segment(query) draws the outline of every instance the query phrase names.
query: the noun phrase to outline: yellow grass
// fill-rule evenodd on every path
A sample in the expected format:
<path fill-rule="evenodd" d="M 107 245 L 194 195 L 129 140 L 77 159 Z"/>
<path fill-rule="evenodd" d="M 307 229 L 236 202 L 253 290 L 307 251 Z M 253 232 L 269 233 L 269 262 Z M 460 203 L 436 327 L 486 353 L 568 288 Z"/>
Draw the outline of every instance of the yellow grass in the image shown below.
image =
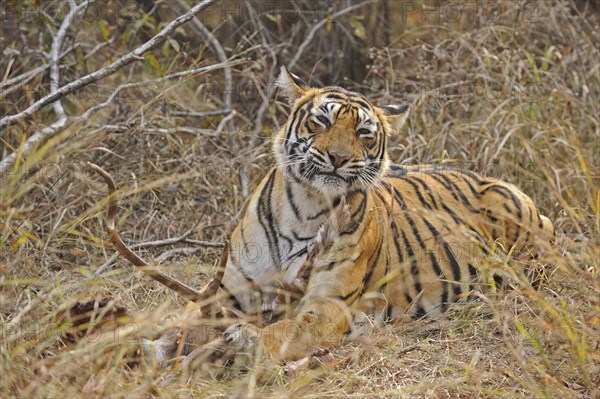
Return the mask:
<path fill-rule="evenodd" d="M 272 162 L 269 139 L 286 118 L 286 105 L 273 99 L 265 113 L 260 134 L 251 133 L 261 97 L 248 98 L 248 86 L 271 90 L 267 75 L 272 62 L 269 49 L 278 48 L 280 63 L 288 63 L 304 36 L 278 42 L 270 36 L 263 40 L 243 19 L 219 20 L 217 14 L 203 15 L 203 22 L 215 29 L 231 57 L 244 51 L 250 58 L 234 68 L 234 125 L 212 135 L 223 116 L 173 116 L 172 111 L 204 111 L 221 109 L 221 93 L 209 82 L 221 82 L 221 72 L 144 86 L 84 122 L 76 123 L 26 157 L 19 157 L 14 172 L 0 178 L 0 392 L 2 397 L 247 397 L 532 398 L 600 398 L 600 153 L 598 9 L 583 1 L 538 1 L 516 13 L 513 2 L 497 2 L 505 12 L 495 19 L 478 7 L 456 19 L 449 17 L 450 8 L 439 8 L 439 19 L 419 13 L 433 2 L 388 2 L 391 34 L 386 43 L 378 26 L 382 2 L 344 17 L 321 30 L 293 72 L 308 79 L 315 64 L 313 82 L 332 83 L 328 62 L 341 67 L 341 85 L 363 92 L 378 104 L 410 101 L 413 105 L 408 127 L 390 143 L 391 158 L 398 163 L 439 162 L 451 163 L 515 183 L 531 196 L 558 229 L 558 243 L 537 265 L 546 275 L 539 290 L 522 281 L 511 290 L 492 293 L 454 308 L 442 317 L 389 325 L 333 351 L 338 363 L 287 378 L 280 370 L 262 380 L 252 371 L 228 370 L 224 376 L 185 381 L 149 366 L 127 368 L 127 355 L 142 337 L 155 337 L 173 322 L 169 320 L 186 302 L 134 269 L 121 258 L 95 274 L 114 252 L 104 232 L 103 214 L 105 187 L 84 165 L 89 160 L 109 170 L 121 186 L 118 228 L 130 244 L 178 236 L 193 228 L 192 239 L 221 242 L 228 236 L 230 222 Z M 69 97 L 70 112 L 80 112 L 97 103 L 120 84 L 184 70 L 194 63 L 211 64 L 215 59 L 187 26 L 176 39 L 184 50 L 156 51 L 162 71 L 147 61 L 104 80 L 100 98 L 80 95 Z M 115 331 L 106 329 L 69 346 L 62 345 L 58 314 L 77 301 L 96 297 L 114 297 L 132 313 L 133 317 Z M 92 58 L 99 66 L 136 44 L 175 14 L 162 4 L 155 10 L 136 10 L 151 19 L 138 31 L 125 19 L 108 21 L 110 32 L 129 32 L 134 39 L 122 40 Z M 195 253 L 172 256 L 162 262 L 163 270 L 198 288 L 204 283 L 219 255 L 218 249 L 199 248 Z M 46 108 L 32 119 L 0 132 L 0 153 L 16 150 L 37 127 L 53 122 L 53 113 Z M 335 24 L 342 24 L 353 38 L 356 53 L 343 55 L 370 65 L 353 78 L 349 59 L 319 58 L 348 38 Z M 83 22 L 77 38 L 90 48 L 104 40 L 96 20 Z M 25 89 L 1 98 L 2 114 L 13 114 L 31 100 Z M 138 249 L 143 258 L 153 260 L 169 249 L 190 244 Z M 261 19 L 264 28 L 277 30 L 277 10 L 269 10 L 274 17 Z M 84 73 L 79 64 L 63 72 L 65 82 Z M 244 38 L 236 42 L 226 33 L 228 23 L 239 28 Z M 21 56 L 11 68 L 16 75 L 30 68 Z M 31 90 L 48 84 L 41 74 L 26 86 Z M 181 125 L 205 130 L 194 135 L 176 130 Z M 22 27 L 44 26 L 40 20 L 23 20 Z M 77 62 L 77 54 L 69 54 L 64 63 Z M 4 75 L 10 56 L 0 61 Z M 5 46 L 17 46 L 18 36 Z"/>

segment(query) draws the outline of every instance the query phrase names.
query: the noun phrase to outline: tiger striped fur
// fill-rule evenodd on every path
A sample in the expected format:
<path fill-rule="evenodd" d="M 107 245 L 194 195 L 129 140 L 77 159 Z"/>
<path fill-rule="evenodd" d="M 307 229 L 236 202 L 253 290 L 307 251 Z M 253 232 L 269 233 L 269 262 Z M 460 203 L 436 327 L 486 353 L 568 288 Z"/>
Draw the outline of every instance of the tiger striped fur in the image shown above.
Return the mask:
<path fill-rule="evenodd" d="M 291 113 L 287 122 L 275 138 L 273 148 L 276 164 L 267 174 L 253 194 L 242 219 L 233 233 L 222 288 L 236 307 L 248 315 L 272 311 L 273 289 L 287 285 L 299 286 L 302 298 L 294 304 L 292 315 L 265 326 L 243 323 L 232 325 L 224 333 L 224 340 L 242 351 L 258 348 L 277 360 L 292 360 L 307 356 L 316 346 L 338 344 L 356 316 L 367 314 L 382 322 L 407 316 L 412 317 L 441 312 L 479 286 L 478 269 L 498 250 L 515 255 L 535 256 L 540 248 L 547 246 L 555 233 L 550 220 L 540 214 L 533 201 L 515 186 L 468 171 L 427 165 L 399 166 L 390 163 L 387 153 L 388 138 L 402 129 L 409 113 L 408 106 L 375 106 L 364 96 L 338 87 L 312 88 L 282 67 L 278 83 L 290 101 Z M 341 224 L 333 243 L 311 259 L 310 275 L 306 273 L 307 255 L 320 229 L 342 202 L 348 206 L 348 220 Z M 306 284 L 297 281 L 299 271 L 306 276 Z"/>

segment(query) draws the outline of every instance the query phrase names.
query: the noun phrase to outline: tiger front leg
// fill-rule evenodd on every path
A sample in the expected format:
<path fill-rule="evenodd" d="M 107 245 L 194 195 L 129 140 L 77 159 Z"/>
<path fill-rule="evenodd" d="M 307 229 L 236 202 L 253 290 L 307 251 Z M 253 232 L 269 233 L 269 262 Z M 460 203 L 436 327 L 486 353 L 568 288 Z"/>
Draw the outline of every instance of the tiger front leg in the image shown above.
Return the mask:
<path fill-rule="evenodd" d="M 226 307 L 219 308 L 215 305 L 212 313 L 208 314 L 196 303 L 190 302 L 186 307 L 181 318 L 177 324 L 169 328 L 156 340 L 142 339 L 142 347 L 144 355 L 149 362 L 159 368 L 164 368 L 170 365 L 174 365 L 173 360 L 188 355 L 195 350 L 204 346 L 210 342 L 221 337 L 227 327 L 239 320 L 238 315 L 232 312 Z"/>
<path fill-rule="evenodd" d="M 224 334 L 224 341 L 235 347 L 238 353 L 254 354 L 256 358 L 269 358 L 276 362 L 288 361 L 301 359 L 313 353 L 317 348 L 326 347 L 330 348 L 338 346 L 349 326 L 351 319 L 351 315 L 346 305 L 340 300 L 332 298 L 312 298 L 308 297 L 297 316 L 293 318 L 282 320 L 262 328 L 246 323 L 239 323 L 228 328 Z"/>

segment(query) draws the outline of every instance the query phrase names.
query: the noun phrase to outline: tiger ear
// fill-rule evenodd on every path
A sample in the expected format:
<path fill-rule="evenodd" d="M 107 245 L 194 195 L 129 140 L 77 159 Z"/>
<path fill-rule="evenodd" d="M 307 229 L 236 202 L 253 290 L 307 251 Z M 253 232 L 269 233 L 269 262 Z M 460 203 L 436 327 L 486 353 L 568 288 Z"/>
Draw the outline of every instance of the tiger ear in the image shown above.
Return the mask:
<path fill-rule="evenodd" d="M 282 92 L 288 99 L 291 104 L 292 104 L 299 98 L 306 93 L 309 88 L 309 86 L 297 76 L 289 72 L 285 66 L 281 66 L 281 70 L 279 75 L 276 81 L 276 86 L 281 88 Z"/>
<path fill-rule="evenodd" d="M 388 122 L 393 133 L 399 132 L 405 123 L 408 118 L 410 111 L 409 105 L 405 103 L 400 105 L 389 105 L 377 107 L 379 111 L 383 114 L 385 118 Z"/>

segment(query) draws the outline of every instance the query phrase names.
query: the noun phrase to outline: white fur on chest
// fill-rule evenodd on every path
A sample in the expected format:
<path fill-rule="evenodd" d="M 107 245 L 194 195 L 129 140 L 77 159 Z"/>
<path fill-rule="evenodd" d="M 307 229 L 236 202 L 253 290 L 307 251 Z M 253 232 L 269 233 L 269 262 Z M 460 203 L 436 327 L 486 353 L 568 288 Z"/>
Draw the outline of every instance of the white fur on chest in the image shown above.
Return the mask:
<path fill-rule="evenodd" d="M 275 278 L 290 282 L 294 279 L 299 269 L 306 258 L 307 247 L 317 234 L 319 227 L 328 219 L 330 206 L 327 201 L 296 185 L 292 185 L 289 192 L 282 190 L 278 191 L 277 195 L 273 194 L 268 210 L 271 215 L 275 228 L 267 222 L 265 209 L 259 209 L 259 200 L 248 208 L 248 216 L 243 225 L 243 234 L 246 244 L 244 248 L 240 248 L 239 264 L 246 275 L 254 280 L 262 287 L 268 286 Z"/>

